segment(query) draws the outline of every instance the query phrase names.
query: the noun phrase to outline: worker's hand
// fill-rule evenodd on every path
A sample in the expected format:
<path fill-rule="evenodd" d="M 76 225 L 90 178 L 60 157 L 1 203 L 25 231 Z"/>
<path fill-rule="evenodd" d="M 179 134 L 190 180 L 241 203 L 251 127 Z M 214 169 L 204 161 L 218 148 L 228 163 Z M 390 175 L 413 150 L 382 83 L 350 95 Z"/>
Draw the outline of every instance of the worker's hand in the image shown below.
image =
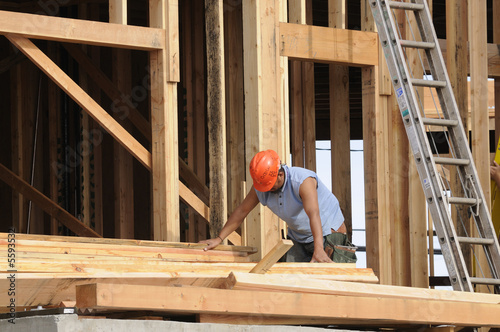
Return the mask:
<path fill-rule="evenodd" d="M 219 245 L 222 241 L 219 237 L 214 238 L 205 240 L 199 241 L 199 243 L 204 243 L 208 245 L 204 248 L 204 251 L 206 251 L 214 248 Z"/>
<path fill-rule="evenodd" d="M 325 263 L 333 263 L 333 262 L 326 253 L 323 249 L 315 249 L 312 258 L 310 262 L 312 263 L 316 262 Z"/>

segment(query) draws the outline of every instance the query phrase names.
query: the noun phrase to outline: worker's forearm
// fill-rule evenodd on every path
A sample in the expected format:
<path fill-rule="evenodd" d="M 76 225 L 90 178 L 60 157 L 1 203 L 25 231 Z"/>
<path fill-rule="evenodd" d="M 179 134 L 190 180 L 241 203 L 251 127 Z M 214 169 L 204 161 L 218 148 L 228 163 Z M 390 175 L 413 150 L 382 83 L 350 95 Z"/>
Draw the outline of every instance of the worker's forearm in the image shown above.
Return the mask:
<path fill-rule="evenodd" d="M 314 240 L 314 245 L 315 249 L 319 249 L 319 248 L 323 249 L 323 233 L 321 224 L 321 220 L 319 216 L 319 215 L 310 219 L 310 224 L 312 233 Z"/>
<path fill-rule="evenodd" d="M 231 215 L 219 234 L 222 240 L 226 238 L 240 226 L 243 221 L 245 216 L 241 214 L 243 213 L 237 209 L 231 214 Z"/>

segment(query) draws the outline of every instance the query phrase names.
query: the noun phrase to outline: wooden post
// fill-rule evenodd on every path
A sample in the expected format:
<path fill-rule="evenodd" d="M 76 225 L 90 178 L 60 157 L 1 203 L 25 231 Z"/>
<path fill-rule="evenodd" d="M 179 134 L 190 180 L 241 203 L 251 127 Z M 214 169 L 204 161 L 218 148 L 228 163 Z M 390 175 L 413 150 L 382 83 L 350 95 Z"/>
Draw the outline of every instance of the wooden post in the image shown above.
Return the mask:
<path fill-rule="evenodd" d="M 226 135 L 225 96 L 224 61 L 224 34 L 223 11 L 223 0 L 205 0 L 206 47 L 207 49 L 207 103 L 208 125 L 209 153 L 210 193 L 210 233 L 212 238 L 217 236 L 222 228 L 224 223 L 227 218 L 227 188 Z"/>
<path fill-rule="evenodd" d="M 389 183 L 389 163 L 387 149 L 389 145 L 388 134 L 387 109 L 387 97 L 381 97 L 379 73 L 385 61 L 384 57 L 379 57 L 379 66 L 375 66 L 362 68 L 363 130 L 365 193 L 366 237 L 367 266 L 373 269 L 374 273 L 378 276 L 381 284 L 391 284 L 392 267 L 391 262 L 391 241 L 388 227 L 390 216 L 389 195 L 390 191 L 387 187 Z M 362 31 L 376 31 L 369 1 L 367 0 L 361 3 L 362 17 Z"/>
<path fill-rule="evenodd" d="M 495 146 L 497 145 L 500 138 L 500 111 L 496 108 L 500 107 L 500 78 L 498 75 L 495 79 L 495 89 L 494 87 L 495 98 Z M 492 7 L 493 13 L 493 44 L 500 44 L 500 2 L 496 1 L 493 1 Z"/>
<path fill-rule="evenodd" d="M 227 147 L 228 189 L 228 209 L 231 213 L 242 201 L 241 192 L 243 191 L 241 185 L 245 180 L 246 170 L 244 148 L 244 102 L 243 69 L 242 38 L 243 33 L 242 29 L 241 10 L 241 2 L 236 2 L 233 7 L 229 7 L 224 13 L 224 25 L 231 28 L 224 29 L 225 36 L 224 41 L 226 80 L 226 99 L 227 103 L 226 108 L 228 130 L 227 133 L 227 142 L 230 142 Z"/>
<path fill-rule="evenodd" d="M 468 32 L 467 7 L 467 1 L 459 0 L 447 0 L 446 5 L 446 37 L 446 57 L 448 74 L 455 97 L 460 116 L 465 133 L 469 133 L 468 122 L 469 124 L 468 99 L 468 53 L 467 36 Z M 458 236 L 470 236 L 472 227 L 471 220 L 469 216 L 469 207 L 461 205 L 454 205 L 451 211 L 452 215 L 452 219 L 457 221 L 456 225 Z M 452 191 L 452 195 L 458 197 L 465 197 L 464 191 L 462 185 L 459 175 L 455 167 L 450 167 L 450 184 Z M 468 266 L 469 272 L 472 265 L 472 258 L 470 245 L 463 244 L 462 249 L 464 259 Z"/>
<path fill-rule="evenodd" d="M 487 205 L 491 208 L 490 192 L 489 157 L 489 135 L 488 114 L 488 85 L 487 32 L 486 0 L 468 1 L 469 35 L 470 71 L 470 95 L 472 142 L 471 146 L 474 159 L 479 180 L 482 186 Z M 480 272 L 479 266 L 487 266 L 486 258 L 482 250 L 476 250 L 476 269 L 478 277 L 492 277 L 488 275 L 483 276 Z M 480 291 L 488 291 L 485 286 L 477 286 Z M 475 230 L 472 236 L 479 236 Z"/>
<path fill-rule="evenodd" d="M 304 167 L 311 170 L 316 171 L 316 144 L 315 146 L 316 139 L 315 116 L 315 91 L 314 87 L 315 82 L 314 77 L 314 62 L 302 62 L 302 91 L 303 95 L 302 99 L 303 105 L 303 121 L 304 143 Z M 313 1 L 306 1 L 306 25 L 313 25 Z"/>
<path fill-rule="evenodd" d="M 179 57 L 178 22 L 178 0 L 149 0 L 150 23 L 151 27 L 166 29 L 167 49 L 150 52 L 151 98 L 152 153 L 153 230 L 154 240 L 171 241 L 179 241 L 180 234 L 179 217 L 178 151 L 177 122 L 177 89 Z"/>
<path fill-rule="evenodd" d="M 116 140 L 114 143 L 114 203 L 115 212 L 114 215 L 115 235 L 117 238 L 134 239 L 134 227 L 133 162 L 132 157 Z M 131 56 L 129 50 L 117 49 L 112 49 L 112 55 L 113 59 L 112 64 L 112 73 L 113 79 L 118 89 L 126 95 L 130 94 L 132 84 L 130 71 L 131 65 Z M 110 23 L 127 25 L 127 1 L 123 0 L 111 0 L 109 3 L 109 19 Z M 122 118 L 115 116 L 115 119 L 129 131 L 131 126 Z"/>
<path fill-rule="evenodd" d="M 349 238 L 352 238 L 351 185 L 350 160 L 350 119 L 349 96 L 349 67 L 335 64 L 329 64 L 330 100 L 330 135 L 331 139 L 332 191 L 339 201 L 344 216 Z M 346 29 L 347 25 L 347 4 L 345 0 L 339 1 L 333 0 L 329 0 L 329 26 L 341 29 Z"/>
<path fill-rule="evenodd" d="M 292 158 L 292 166 L 305 167 L 304 156 L 304 115 L 303 90 L 302 86 L 303 82 L 302 77 L 302 62 L 298 60 L 290 60 L 290 92 L 291 98 L 290 109 L 291 133 L 290 138 Z M 289 22 L 297 24 L 306 24 L 306 0 L 289 0 Z"/>
<path fill-rule="evenodd" d="M 265 1 L 243 1 L 243 29 L 245 33 L 243 37 L 244 71 L 245 89 L 245 127 L 247 164 L 257 152 L 267 149 L 275 149 L 282 159 L 284 151 L 281 150 L 279 142 L 282 136 L 281 94 L 280 87 L 281 78 L 279 52 L 278 33 L 280 0 L 267 0 Z M 267 209 L 259 205 L 248 217 L 248 245 L 259 248 L 259 252 L 254 259 L 260 260 L 280 239 L 278 218 Z M 251 178 L 247 170 L 247 180 Z"/>

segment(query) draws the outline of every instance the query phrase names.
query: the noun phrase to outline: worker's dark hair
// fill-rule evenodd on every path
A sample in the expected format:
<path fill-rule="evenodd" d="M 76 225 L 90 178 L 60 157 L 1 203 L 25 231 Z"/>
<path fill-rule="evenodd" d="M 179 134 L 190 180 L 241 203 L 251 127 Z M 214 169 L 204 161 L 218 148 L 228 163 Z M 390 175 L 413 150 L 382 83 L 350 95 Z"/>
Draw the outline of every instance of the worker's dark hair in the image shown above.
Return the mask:
<path fill-rule="evenodd" d="M 278 173 L 283 172 L 284 174 L 284 167 L 283 167 L 285 164 L 280 163 L 280 167 Z"/>

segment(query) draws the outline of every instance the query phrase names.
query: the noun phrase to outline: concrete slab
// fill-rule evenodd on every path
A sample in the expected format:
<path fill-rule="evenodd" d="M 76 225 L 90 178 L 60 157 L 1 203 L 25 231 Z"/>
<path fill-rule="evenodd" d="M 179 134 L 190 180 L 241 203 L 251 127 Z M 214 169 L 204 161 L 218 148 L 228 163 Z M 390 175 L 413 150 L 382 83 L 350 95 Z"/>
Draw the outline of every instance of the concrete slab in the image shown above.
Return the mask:
<path fill-rule="evenodd" d="M 177 331 L 181 332 L 186 331 L 193 332 L 300 332 L 345 331 L 310 327 L 282 326 L 240 325 L 203 323 L 190 323 L 170 321 L 160 321 L 113 319 L 78 319 L 78 315 L 74 314 L 60 314 L 58 315 L 39 316 L 15 318 L 15 324 L 10 323 L 7 319 L 0 320 L 0 331 L 5 332 L 115 332 L 121 332 L 132 331 L 136 332 L 165 331 Z"/>

